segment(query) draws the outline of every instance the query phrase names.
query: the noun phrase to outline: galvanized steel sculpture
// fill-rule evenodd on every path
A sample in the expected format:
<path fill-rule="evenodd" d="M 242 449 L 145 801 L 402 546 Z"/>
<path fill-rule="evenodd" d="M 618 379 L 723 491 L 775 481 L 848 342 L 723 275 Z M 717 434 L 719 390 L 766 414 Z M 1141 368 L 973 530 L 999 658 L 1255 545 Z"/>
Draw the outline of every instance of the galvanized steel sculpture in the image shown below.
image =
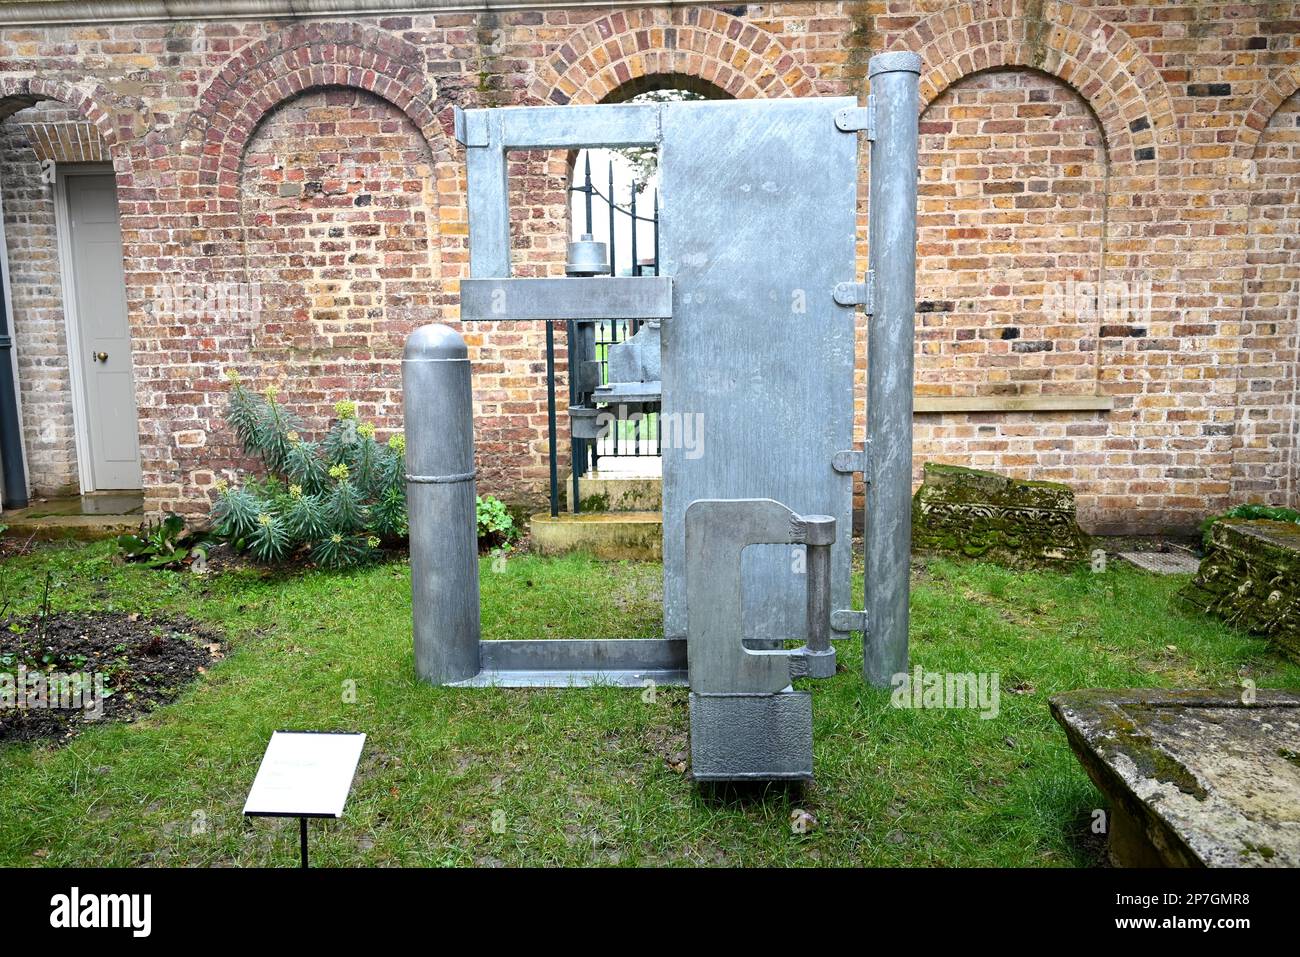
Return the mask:
<path fill-rule="evenodd" d="M 440 684 L 526 686 L 690 684 L 692 774 L 697 780 L 806 779 L 812 776 L 811 695 L 791 689 L 794 677 L 828 677 L 836 671 L 833 640 L 864 632 L 866 680 L 879 687 L 907 668 L 908 584 L 919 57 L 894 52 L 871 59 L 868 106 L 849 98 L 686 102 L 456 111 L 456 133 L 468 162 L 471 278 L 461 284 L 461 321 L 641 320 L 652 331 L 637 348 L 659 348 L 658 363 L 630 354 L 624 367 L 659 372 L 660 382 L 612 383 L 593 392 L 593 402 L 658 402 L 665 421 L 693 415 L 703 424 L 703 446 L 663 443 L 664 639 L 481 641 L 476 560 L 471 389 L 468 354 L 461 336 L 447 326 L 423 326 L 407 340 L 404 371 L 416 668 L 421 679 Z M 573 246 L 565 279 L 510 279 L 506 161 L 509 150 L 658 145 L 662 159 L 661 277 L 606 277 L 600 245 L 585 237 Z M 852 475 L 861 472 L 865 482 L 866 609 L 852 610 L 850 600 Z M 865 282 L 854 282 L 859 132 L 870 140 L 869 270 Z M 867 440 L 853 447 L 855 309 L 869 312 Z M 574 409 L 574 429 L 586 428 L 592 409 Z"/>

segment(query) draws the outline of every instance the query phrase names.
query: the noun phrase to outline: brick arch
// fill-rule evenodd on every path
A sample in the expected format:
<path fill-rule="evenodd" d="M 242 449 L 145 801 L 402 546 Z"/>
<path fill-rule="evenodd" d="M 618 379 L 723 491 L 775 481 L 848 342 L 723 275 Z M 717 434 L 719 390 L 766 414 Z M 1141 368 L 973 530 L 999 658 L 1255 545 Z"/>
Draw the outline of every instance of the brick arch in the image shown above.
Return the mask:
<path fill-rule="evenodd" d="M 38 77 L 23 79 L 0 77 L 0 121 L 36 103 L 49 100 L 58 101 L 76 110 L 95 127 L 105 147 L 113 157 L 120 173 L 123 166 L 129 165 L 129 156 L 117 146 L 135 137 L 135 114 L 115 115 L 109 108 L 110 97 L 98 84 L 88 90 L 68 81 Z"/>
<path fill-rule="evenodd" d="M 1234 149 L 1234 156 L 1245 161 L 1254 158 L 1265 132 L 1276 113 L 1288 99 L 1300 89 L 1300 63 L 1296 63 L 1280 74 L 1270 79 L 1265 88 L 1257 97 L 1247 112 L 1244 124 L 1239 128 Z"/>
<path fill-rule="evenodd" d="M 1036 16 L 1021 0 L 967 0 L 924 18 L 894 42 L 892 49 L 918 51 L 924 63 L 920 91 L 923 110 L 953 83 L 970 74 L 1005 67 L 1028 67 L 1053 75 L 1075 89 L 1091 107 L 1103 129 L 1111 162 L 1142 168 L 1144 161 L 1172 158 L 1178 146 L 1173 103 L 1161 75 L 1124 31 L 1074 4 L 1050 0 Z"/>
<path fill-rule="evenodd" d="M 335 86 L 362 89 L 391 103 L 409 117 L 422 134 L 436 158 L 445 159 L 450 153 L 439 112 L 435 87 L 426 74 L 424 56 L 418 47 L 389 33 L 357 24 L 330 22 L 297 25 L 247 47 L 231 58 L 201 96 L 198 108 L 187 129 L 186 142 L 200 151 L 198 181 L 201 186 L 218 186 L 221 199 L 234 199 L 243 151 L 263 118 L 282 102 L 310 89 Z"/>
<path fill-rule="evenodd" d="M 811 72 L 772 33 L 720 10 L 694 7 L 667 9 L 636 8 L 617 12 L 591 22 L 573 35 L 540 67 L 529 91 L 530 100 L 545 104 L 596 103 L 604 101 L 618 88 L 661 73 L 700 78 L 735 98 L 807 96 L 813 92 Z"/>

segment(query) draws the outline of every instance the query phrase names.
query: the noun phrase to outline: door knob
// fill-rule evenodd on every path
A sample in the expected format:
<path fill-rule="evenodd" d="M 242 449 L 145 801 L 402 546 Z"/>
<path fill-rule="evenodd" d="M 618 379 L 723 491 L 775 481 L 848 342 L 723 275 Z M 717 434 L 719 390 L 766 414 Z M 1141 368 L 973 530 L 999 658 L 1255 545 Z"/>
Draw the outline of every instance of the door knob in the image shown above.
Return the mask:
<path fill-rule="evenodd" d="M 108 358 L 108 353 L 103 351 L 91 354 L 94 360 L 101 362 L 106 362 Z"/>

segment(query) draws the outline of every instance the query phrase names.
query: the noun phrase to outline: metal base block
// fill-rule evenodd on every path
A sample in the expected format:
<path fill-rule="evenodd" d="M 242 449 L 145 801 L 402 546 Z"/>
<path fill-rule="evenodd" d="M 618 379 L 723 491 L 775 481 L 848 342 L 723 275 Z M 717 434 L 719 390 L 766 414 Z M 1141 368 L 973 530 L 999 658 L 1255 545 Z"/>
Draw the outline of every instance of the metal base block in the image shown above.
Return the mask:
<path fill-rule="evenodd" d="M 689 693 L 691 776 L 698 781 L 782 780 L 812 780 L 812 702 L 810 693 L 787 691 L 773 694 L 725 693 Z"/>

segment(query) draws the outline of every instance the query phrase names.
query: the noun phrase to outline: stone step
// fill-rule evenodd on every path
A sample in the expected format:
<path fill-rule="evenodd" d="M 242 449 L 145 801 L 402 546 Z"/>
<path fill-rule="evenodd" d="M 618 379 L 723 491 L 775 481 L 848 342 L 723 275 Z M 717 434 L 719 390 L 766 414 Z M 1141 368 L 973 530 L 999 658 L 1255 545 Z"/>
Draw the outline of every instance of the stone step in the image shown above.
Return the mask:
<path fill-rule="evenodd" d="M 531 516 L 530 527 L 533 550 L 543 555 L 555 555 L 582 550 L 600 559 L 625 560 L 662 560 L 662 517 L 659 511 L 593 512 L 575 514 L 563 512 L 555 518 L 545 511 Z"/>
<path fill-rule="evenodd" d="M 662 480 L 657 476 L 641 476 L 607 472 L 595 471 L 579 477 L 579 493 L 582 512 L 659 512 L 662 507 Z M 562 484 L 561 499 L 567 511 L 572 512 L 572 477 L 566 477 Z"/>
<path fill-rule="evenodd" d="M 7 526 L 7 535 L 12 538 L 33 538 L 37 540 L 79 539 L 92 540 L 138 532 L 143 519 L 143 495 L 138 492 L 100 492 L 81 495 L 38 499 L 25 508 L 0 512 L 0 526 Z"/>
<path fill-rule="evenodd" d="M 6 525 L 5 536 L 14 540 L 31 538 L 37 541 L 55 541 L 63 539 L 90 541 L 140 532 L 141 516 L 100 515 L 44 516 L 37 518 L 10 518 L 10 512 L 0 516 L 0 525 Z"/>

